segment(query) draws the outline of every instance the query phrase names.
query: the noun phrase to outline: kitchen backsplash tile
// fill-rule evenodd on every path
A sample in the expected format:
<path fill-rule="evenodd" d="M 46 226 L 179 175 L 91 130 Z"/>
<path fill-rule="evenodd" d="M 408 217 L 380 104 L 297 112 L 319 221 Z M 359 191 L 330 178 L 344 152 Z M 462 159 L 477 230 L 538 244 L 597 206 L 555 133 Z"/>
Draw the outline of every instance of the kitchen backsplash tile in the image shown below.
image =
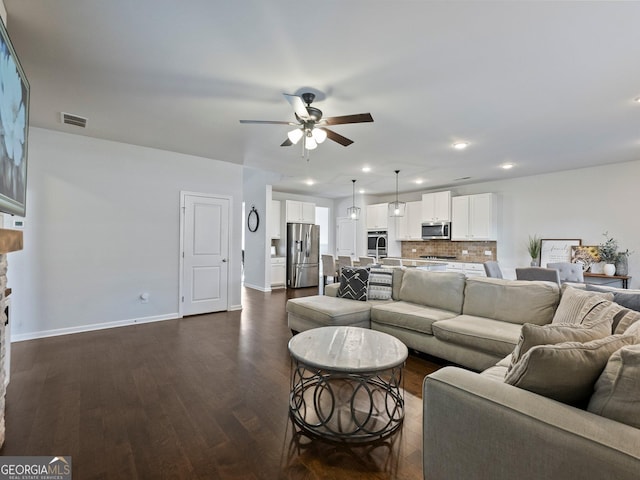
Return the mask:
<path fill-rule="evenodd" d="M 433 241 L 402 241 L 402 258 L 419 258 L 426 255 L 431 256 L 455 256 L 458 261 L 477 262 L 484 262 L 490 260 L 497 260 L 497 242 L 493 241 L 470 242 L 462 241 L 457 241 L 435 240 Z M 485 255 L 485 251 L 491 251 L 491 255 Z M 417 251 L 413 252 L 414 248 Z"/>

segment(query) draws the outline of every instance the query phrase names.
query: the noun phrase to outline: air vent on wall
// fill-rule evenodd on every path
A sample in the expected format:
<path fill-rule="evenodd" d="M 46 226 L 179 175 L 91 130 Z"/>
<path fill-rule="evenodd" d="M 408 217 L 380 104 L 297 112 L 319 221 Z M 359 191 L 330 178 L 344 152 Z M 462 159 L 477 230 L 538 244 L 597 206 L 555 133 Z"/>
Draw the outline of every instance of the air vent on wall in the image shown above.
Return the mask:
<path fill-rule="evenodd" d="M 87 118 L 72 114 L 63 112 L 61 112 L 61 119 L 62 123 L 69 125 L 78 126 L 76 127 L 86 128 Z"/>

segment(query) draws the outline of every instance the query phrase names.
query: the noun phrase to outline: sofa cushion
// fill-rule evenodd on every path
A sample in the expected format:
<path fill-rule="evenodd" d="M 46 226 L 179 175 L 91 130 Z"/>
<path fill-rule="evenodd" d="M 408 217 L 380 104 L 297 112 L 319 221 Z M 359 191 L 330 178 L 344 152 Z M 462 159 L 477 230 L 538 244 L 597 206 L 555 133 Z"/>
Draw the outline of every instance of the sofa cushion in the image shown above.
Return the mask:
<path fill-rule="evenodd" d="M 437 321 L 455 317 L 455 313 L 402 301 L 373 306 L 371 313 L 371 320 L 378 323 L 399 327 L 431 335 L 433 335 L 432 328 L 432 324 Z"/>
<path fill-rule="evenodd" d="M 347 299 L 320 295 L 303 297 L 287 300 L 286 307 L 287 312 L 313 321 L 319 324 L 326 325 L 348 325 L 363 321 L 368 321 L 370 318 L 371 303 L 365 302 L 355 301 Z"/>
<path fill-rule="evenodd" d="M 473 277 L 467 279 L 464 295 L 464 301 L 463 314 L 488 318 L 517 324 L 532 323 L 540 325 L 550 323 L 559 301 L 559 286 L 546 282 L 540 282 L 508 280 L 493 278 Z"/>
<path fill-rule="evenodd" d="M 633 324 L 637 323 L 640 319 L 640 312 L 633 310 L 625 310 L 622 316 L 619 316 L 617 323 L 614 324 L 614 333 L 617 334 L 625 333 Z"/>
<path fill-rule="evenodd" d="M 419 269 L 405 269 L 399 294 L 399 300 L 450 311 L 458 314 L 462 312 L 462 306 L 464 297 L 465 275 L 461 273 L 447 272 L 432 272 Z"/>
<path fill-rule="evenodd" d="M 591 291 L 609 293 L 614 293 L 613 301 L 622 306 L 636 311 L 640 311 L 640 290 L 623 290 L 597 286 L 586 284 L 586 290 Z"/>
<path fill-rule="evenodd" d="M 436 322 L 432 326 L 432 330 L 435 337 L 444 341 L 501 356 L 511 353 L 518 341 L 521 325 L 497 320 L 466 315 L 461 315 L 453 318 Z"/>
<path fill-rule="evenodd" d="M 369 271 L 369 278 L 367 298 L 373 300 L 392 300 L 393 278 L 393 269 L 380 267 L 371 267 Z"/>
<path fill-rule="evenodd" d="M 508 370 L 512 360 L 512 356 L 513 355 L 509 354 L 493 366 L 488 368 L 479 374 L 496 381 L 503 382 Z"/>
<path fill-rule="evenodd" d="M 613 301 L 613 293 L 602 293 L 590 292 L 572 287 L 565 284 L 562 289 L 560 302 L 553 318 L 553 323 L 582 323 L 586 315 L 595 307 L 605 301 Z"/>
<path fill-rule="evenodd" d="M 634 345 L 621 348 L 610 357 L 604 370 L 596 382 L 587 410 L 593 413 L 636 427 L 640 428 L 640 381 L 640 345 Z"/>
<path fill-rule="evenodd" d="M 582 343 L 606 337 L 611 334 L 611 323 L 605 317 L 599 322 L 595 322 L 591 325 L 567 324 L 550 324 L 542 326 L 531 324 L 526 324 L 522 326 L 520 337 L 512 355 L 512 362 L 509 368 L 510 369 L 533 347 L 537 345 L 550 345 L 567 342 L 578 342 Z"/>
<path fill-rule="evenodd" d="M 367 300 L 367 293 L 369 277 L 369 271 L 367 268 L 351 267 L 346 266 L 341 268 L 340 279 L 340 285 L 338 291 L 338 297 L 354 300 L 365 301 Z"/>
<path fill-rule="evenodd" d="M 554 345 L 536 345 L 526 352 L 508 373 L 504 382 L 568 404 L 582 406 L 586 405 L 592 393 L 594 385 L 604 368 L 610 356 L 617 350 L 624 346 L 635 343 L 635 337 L 631 335 L 614 335 L 584 343 L 574 342 L 567 342 Z"/>

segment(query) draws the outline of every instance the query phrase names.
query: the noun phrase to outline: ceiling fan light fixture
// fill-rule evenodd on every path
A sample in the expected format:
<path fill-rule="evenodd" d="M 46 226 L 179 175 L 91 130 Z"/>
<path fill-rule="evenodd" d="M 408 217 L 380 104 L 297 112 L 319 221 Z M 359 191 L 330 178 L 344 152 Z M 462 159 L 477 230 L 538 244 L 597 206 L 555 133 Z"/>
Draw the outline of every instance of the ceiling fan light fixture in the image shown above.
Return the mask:
<path fill-rule="evenodd" d="M 314 128 L 312 131 L 312 135 L 316 143 L 320 144 L 324 142 L 327 138 L 327 133 L 325 130 L 318 128 Z"/>
<path fill-rule="evenodd" d="M 303 133 L 301 129 L 297 128 L 298 129 L 291 130 L 287 135 L 289 139 L 293 144 L 297 144 L 299 142 L 303 135 Z"/>
<path fill-rule="evenodd" d="M 318 145 L 317 143 L 311 134 L 308 134 L 305 138 L 305 146 L 306 150 L 312 150 L 316 149 Z"/>
<path fill-rule="evenodd" d="M 396 178 L 396 198 L 395 202 L 389 202 L 388 207 L 389 217 L 403 217 L 405 214 L 406 202 L 400 202 L 398 198 L 398 178 L 399 170 L 395 170 Z"/>
<path fill-rule="evenodd" d="M 347 213 L 349 217 L 353 220 L 359 220 L 360 212 L 360 208 L 356 206 L 355 201 L 355 184 L 356 180 L 354 179 L 352 180 L 353 186 L 353 201 L 352 206 L 347 209 Z"/>

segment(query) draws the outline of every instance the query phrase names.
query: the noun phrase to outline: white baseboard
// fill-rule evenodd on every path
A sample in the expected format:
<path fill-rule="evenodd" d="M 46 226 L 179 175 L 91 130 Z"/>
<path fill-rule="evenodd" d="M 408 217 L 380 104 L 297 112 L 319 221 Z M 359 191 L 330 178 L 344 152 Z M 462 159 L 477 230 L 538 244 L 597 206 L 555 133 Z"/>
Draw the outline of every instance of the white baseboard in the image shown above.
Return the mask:
<path fill-rule="evenodd" d="M 232 305 L 228 307 L 228 311 L 237 311 L 242 310 L 242 305 L 240 304 L 236 305 Z"/>
<path fill-rule="evenodd" d="M 11 337 L 11 343 L 35 339 L 71 334 L 119 327 L 169 320 L 178 319 L 183 317 L 178 313 L 146 317 L 110 322 L 57 329 L 24 334 L 13 334 Z"/>
<path fill-rule="evenodd" d="M 269 287 L 265 287 L 249 284 L 245 282 L 244 285 L 245 287 L 249 288 L 263 292 L 267 293 L 271 292 L 271 288 Z"/>

